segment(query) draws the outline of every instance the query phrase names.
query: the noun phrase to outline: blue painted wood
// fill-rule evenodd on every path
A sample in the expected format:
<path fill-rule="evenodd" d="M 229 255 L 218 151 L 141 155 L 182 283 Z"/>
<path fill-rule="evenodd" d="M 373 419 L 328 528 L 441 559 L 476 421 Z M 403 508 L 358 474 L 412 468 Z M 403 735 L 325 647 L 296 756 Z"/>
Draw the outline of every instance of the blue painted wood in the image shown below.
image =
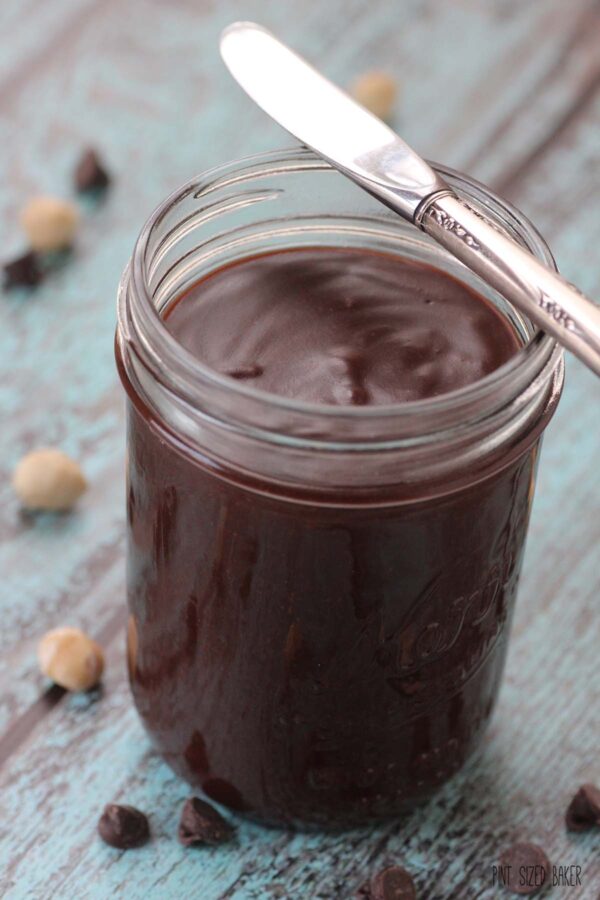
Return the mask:
<path fill-rule="evenodd" d="M 599 13 L 593 0 L 553 0 L 444 3 L 440 0 L 303 2 L 301 15 L 290 5 L 259 0 L 223 3 L 144 0 L 3 0 L 0 10 L 3 49 L 0 65 L 0 232 L 5 253 L 17 245 L 16 212 L 26 197 L 41 190 L 70 194 L 69 172 L 82 143 L 99 145 L 115 173 L 115 184 L 103 205 L 87 207 L 73 260 L 33 295 L 13 294 L 0 297 L 0 610 L 3 644 L 0 660 L 0 749 L 21 742 L 0 769 L 0 895 L 10 898 L 180 898 L 349 898 L 370 872 L 386 861 L 401 861 L 414 872 L 422 898 L 496 898 L 489 869 L 505 842 L 526 837 L 543 843 L 554 862 L 583 865 L 583 885 L 565 895 L 596 900 L 600 889 L 597 837 L 566 835 L 560 818 L 571 792 L 583 780 L 599 780 L 600 690 L 599 626 L 594 610 L 599 588 L 598 381 L 570 359 L 565 397 L 547 434 L 506 678 L 499 707 L 482 756 L 409 821 L 342 835 L 293 836 L 241 823 L 234 847 L 186 852 L 174 839 L 179 804 L 189 791 L 152 753 L 129 701 L 119 623 L 124 599 L 122 539 L 124 450 L 122 404 L 112 359 L 115 287 L 142 221 L 156 202 L 193 173 L 220 161 L 287 142 L 224 76 L 215 41 L 222 25 L 236 17 L 259 18 L 305 51 L 342 83 L 374 64 L 396 72 L 403 86 L 397 124 L 422 152 L 499 182 L 545 232 L 566 275 L 600 297 L 598 137 Z M 67 697 L 48 707 L 35 662 L 35 641 L 47 628 L 71 622 L 107 638 L 108 669 L 101 698 Z M 10 470 L 23 451 L 35 445 L 57 443 L 80 459 L 92 486 L 75 513 L 62 517 L 22 517 L 9 486 Z M 119 798 L 151 812 L 154 841 L 136 853 L 118 854 L 95 839 L 94 822 L 104 803 Z"/>

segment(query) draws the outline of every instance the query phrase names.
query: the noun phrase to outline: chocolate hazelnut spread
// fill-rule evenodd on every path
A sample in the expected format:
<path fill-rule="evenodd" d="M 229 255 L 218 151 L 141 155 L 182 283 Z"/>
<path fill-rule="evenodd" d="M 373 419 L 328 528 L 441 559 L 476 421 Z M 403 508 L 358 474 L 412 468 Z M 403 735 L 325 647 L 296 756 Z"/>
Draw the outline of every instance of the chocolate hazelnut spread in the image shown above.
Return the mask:
<path fill-rule="evenodd" d="M 166 323 L 178 340 L 200 360 L 223 374 L 250 381 L 259 389 L 308 402 L 339 405 L 374 405 L 419 400 L 463 387 L 498 368 L 520 347 L 515 332 L 490 303 L 441 270 L 397 257 L 366 251 L 321 248 L 279 252 L 244 260 L 220 270 L 191 288 L 170 311 Z"/>
<path fill-rule="evenodd" d="M 381 487 L 383 502 L 366 501 L 350 486 L 342 502 L 299 501 L 294 492 L 259 477 L 251 484 L 221 462 L 186 452 L 125 381 L 129 391 L 129 669 L 136 705 L 154 741 L 172 767 L 215 800 L 269 822 L 332 825 L 360 823 L 410 810 L 458 769 L 477 744 L 493 708 L 502 671 L 528 519 L 537 454 L 537 440 L 482 479 L 443 494 L 395 503 L 388 487 Z M 448 275 L 429 266 L 370 251 L 319 248 L 280 252 L 245 260 L 219 270 L 192 287 L 171 306 L 165 324 L 182 345 L 217 371 L 271 393 L 318 404 L 365 406 L 420 400 L 461 388 L 504 364 L 520 347 L 516 332 L 492 305 Z M 360 488 L 363 461 L 356 457 L 356 489 Z"/>

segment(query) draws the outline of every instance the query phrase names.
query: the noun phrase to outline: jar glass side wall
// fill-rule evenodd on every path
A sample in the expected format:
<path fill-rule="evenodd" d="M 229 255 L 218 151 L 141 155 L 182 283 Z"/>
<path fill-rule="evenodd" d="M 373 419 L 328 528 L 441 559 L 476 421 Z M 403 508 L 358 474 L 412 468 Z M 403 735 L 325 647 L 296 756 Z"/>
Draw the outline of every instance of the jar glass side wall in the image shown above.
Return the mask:
<path fill-rule="evenodd" d="M 434 502 L 385 509 L 338 510 L 290 503 L 244 491 L 163 444 L 157 431 L 129 404 L 128 591 L 130 613 L 131 681 L 137 709 L 160 751 L 175 770 L 215 800 L 267 822 L 327 826 L 358 824 L 408 811 L 454 773 L 476 747 L 493 709 L 503 668 L 532 495 L 537 451 L 535 446 L 505 470 L 481 484 Z"/>

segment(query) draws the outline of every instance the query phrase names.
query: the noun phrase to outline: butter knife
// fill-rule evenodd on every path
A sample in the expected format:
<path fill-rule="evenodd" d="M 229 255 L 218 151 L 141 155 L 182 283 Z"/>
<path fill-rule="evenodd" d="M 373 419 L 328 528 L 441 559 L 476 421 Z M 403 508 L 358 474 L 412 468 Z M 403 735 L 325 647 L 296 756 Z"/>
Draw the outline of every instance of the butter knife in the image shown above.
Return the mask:
<path fill-rule="evenodd" d="M 236 22 L 223 31 L 220 46 L 222 58 L 236 81 L 269 116 L 334 167 L 426 233 L 498 291 L 540 327 L 580 358 L 591 369 L 600 376 L 600 308 L 572 285 L 499 230 L 482 213 L 469 205 L 421 158 L 393 130 L 331 82 L 266 29 L 252 22 Z"/>

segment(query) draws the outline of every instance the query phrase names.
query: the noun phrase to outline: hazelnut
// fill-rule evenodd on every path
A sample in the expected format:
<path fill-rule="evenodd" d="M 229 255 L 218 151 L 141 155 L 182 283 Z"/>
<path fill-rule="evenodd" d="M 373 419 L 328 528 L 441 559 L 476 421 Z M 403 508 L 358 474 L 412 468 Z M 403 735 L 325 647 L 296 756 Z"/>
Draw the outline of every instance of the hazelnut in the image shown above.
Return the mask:
<path fill-rule="evenodd" d="M 68 201 L 49 196 L 41 196 L 33 198 L 22 210 L 20 218 L 22 226 L 28 238 L 32 249 L 38 251 L 48 251 L 57 250 L 67 247 L 72 243 L 79 220 L 79 214 L 75 205 Z"/>
<path fill-rule="evenodd" d="M 71 627 L 63 627 L 48 631 L 38 643 L 38 659 L 41 672 L 57 684 L 70 691 L 86 691 L 98 684 L 104 668 L 104 659 L 101 647 L 80 629 Z"/>
<path fill-rule="evenodd" d="M 87 487 L 87 483 L 78 464 L 60 450 L 51 448 L 44 448 L 30 452 L 21 459 L 13 473 L 13 486 L 23 505 L 27 508 L 58 511 L 71 508 Z"/>
<path fill-rule="evenodd" d="M 391 116 L 397 93 L 397 84 L 391 76 L 381 71 L 370 71 L 357 78 L 352 86 L 352 94 L 357 101 L 382 120 L 388 120 Z"/>

